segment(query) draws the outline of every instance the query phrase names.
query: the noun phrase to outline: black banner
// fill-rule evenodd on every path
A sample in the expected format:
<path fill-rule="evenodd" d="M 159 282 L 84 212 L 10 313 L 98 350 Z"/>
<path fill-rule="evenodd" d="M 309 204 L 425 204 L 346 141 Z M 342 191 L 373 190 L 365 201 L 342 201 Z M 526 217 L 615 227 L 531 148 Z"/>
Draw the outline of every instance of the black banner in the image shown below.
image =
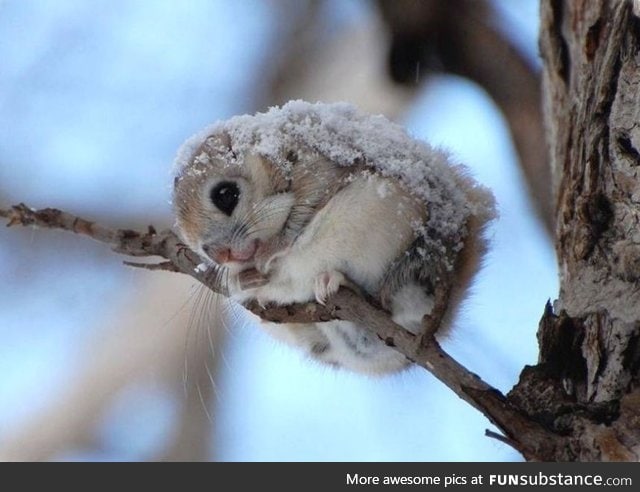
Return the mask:
<path fill-rule="evenodd" d="M 145 491 L 156 485 L 163 490 L 225 491 L 229 490 L 328 491 L 445 490 L 468 491 L 494 490 L 498 491 L 517 490 L 564 490 L 568 491 L 608 489 L 637 490 L 640 485 L 640 465 L 636 463 L 371 463 L 119 463 L 64 463 L 28 464 L 4 463 L 1 468 L 4 482 L 19 484 L 19 490 L 36 490 L 47 484 L 64 484 L 64 490 L 91 490 L 95 487 L 125 489 L 136 483 L 144 484 Z"/>

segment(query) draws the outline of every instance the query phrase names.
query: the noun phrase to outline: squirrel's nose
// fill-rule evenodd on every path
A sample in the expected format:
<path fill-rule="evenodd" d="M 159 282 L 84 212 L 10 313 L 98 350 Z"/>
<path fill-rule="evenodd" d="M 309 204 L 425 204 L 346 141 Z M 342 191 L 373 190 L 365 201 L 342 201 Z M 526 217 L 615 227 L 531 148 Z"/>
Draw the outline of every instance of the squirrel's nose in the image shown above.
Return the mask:
<path fill-rule="evenodd" d="M 223 264 L 229 261 L 231 257 L 231 253 L 229 248 L 221 248 L 219 249 L 209 244 L 204 244 L 202 248 L 206 255 L 215 262 L 219 264 Z"/>

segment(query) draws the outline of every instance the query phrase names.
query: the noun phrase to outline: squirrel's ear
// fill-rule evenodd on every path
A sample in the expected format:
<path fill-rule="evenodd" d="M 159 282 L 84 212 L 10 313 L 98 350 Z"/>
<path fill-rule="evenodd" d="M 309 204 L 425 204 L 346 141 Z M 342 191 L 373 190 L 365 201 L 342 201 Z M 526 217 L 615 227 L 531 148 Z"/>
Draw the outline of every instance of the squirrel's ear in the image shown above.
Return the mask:
<path fill-rule="evenodd" d="M 229 133 L 220 129 L 214 133 L 207 135 L 198 145 L 193 147 L 191 151 L 191 156 L 190 160 L 193 161 L 194 157 L 198 156 L 204 153 L 207 159 L 218 159 L 222 161 L 237 157 L 233 148 L 231 137 Z"/>
<path fill-rule="evenodd" d="M 207 137 L 204 144 L 209 149 L 215 153 L 225 154 L 233 151 L 232 146 L 231 138 L 228 132 L 224 131 L 219 131 Z"/>

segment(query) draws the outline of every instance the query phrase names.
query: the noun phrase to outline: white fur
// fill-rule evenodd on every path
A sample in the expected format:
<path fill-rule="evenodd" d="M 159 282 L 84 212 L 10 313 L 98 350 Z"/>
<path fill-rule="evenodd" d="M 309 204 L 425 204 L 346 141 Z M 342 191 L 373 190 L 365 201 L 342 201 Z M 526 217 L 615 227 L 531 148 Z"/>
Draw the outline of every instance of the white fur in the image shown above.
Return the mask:
<path fill-rule="evenodd" d="M 329 321 L 331 322 L 303 324 L 296 323 L 282 324 L 262 322 L 261 326 L 271 335 L 278 340 L 303 351 L 320 362 L 352 371 L 374 375 L 379 375 L 400 370 L 407 366 L 407 361 L 402 354 L 386 346 L 371 332 L 365 328 L 346 321 Z"/>
<path fill-rule="evenodd" d="M 392 299 L 392 318 L 394 322 L 404 327 L 408 330 L 416 334 L 420 331 L 423 317 L 431 312 L 434 305 L 434 301 L 433 297 L 427 295 L 424 288 L 414 283 L 410 283 L 400 288 L 394 295 Z"/>
<path fill-rule="evenodd" d="M 255 297 L 262 301 L 283 304 L 313 300 L 316 296 L 316 278 L 324 273 L 340 272 L 364 289 L 373 291 L 378 285 L 388 266 L 410 243 L 414 234 L 410 223 L 421 218 L 405 214 L 399 217 L 397 213 L 399 196 L 393 193 L 381 198 L 376 189 L 385 178 L 369 175 L 359 178 L 335 195 L 322 210 L 317 213 L 286 254 L 281 256 L 270 272 L 270 282 L 263 287 L 238 294 L 238 298 Z"/>
<path fill-rule="evenodd" d="M 323 301 L 340 287 L 345 276 L 366 290 L 375 293 L 388 267 L 409 245 L 415 236 L 411 224 L 423 220 L 417 207 L 406 206 L 404 215 L 398 215 L 398 203 L 411 200 L 395 183 L 385 178 L 368 174 L 359 177 L 338 193 L 319 211 L 287 252 L 274 261 L 269 272 L 270 281 L 265 286 L 233 294 L 239 301 L 256 298 L 263 304 L 270 302 L 285 304 L 314 300 Z M 354 371 L 375 374 L 395 371 L 407 365 L 406 359 L 396 351 L 386 346 L 371 332 L 350 322 L 334 321 L 309 325 L 264 323 L 265 328 L 277 338 L 291 345 L 300 346 L 317 359 Z M 432 307 L 432 301 L 415 285 L 400 290 L 393 300 L 393 319 L 412 331 L 417 331 L 422 318 Z M 379 191 L 383 185 L 386 189 L 383 195 Z M 326 350 L 319 351 L 326 344 Z"/>

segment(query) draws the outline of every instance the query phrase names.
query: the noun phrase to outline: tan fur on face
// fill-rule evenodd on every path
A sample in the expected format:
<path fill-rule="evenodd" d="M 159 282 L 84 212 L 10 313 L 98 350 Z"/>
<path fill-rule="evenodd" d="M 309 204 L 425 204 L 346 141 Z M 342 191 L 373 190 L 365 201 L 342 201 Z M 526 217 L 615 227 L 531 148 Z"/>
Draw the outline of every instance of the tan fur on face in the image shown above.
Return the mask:
<path fill-rule="evenodd" d="M 183 238 L 188 245 L 197 250 L 199 244 L 211 229 L 212 224 L 218 220 L 222 222 L 228 220 L 215 207 L 210 204 L 208 194 L 213 182 L 227 179 L 232 180 L 242 178 L 246 184 L 243 193 L 245 206 L 259 211 L 264 200 L 289 190 L 291 182 L 279 167 L 258 155 L 250 154 L 238 158 L 230 145 L 224 154 L 220 149 L 221 136 L 214 136 L 206 139 L 196 150 L 190 160 L 174 183 L 174 206 L 177 218 L 177 225 Z"/>
<path fill-rule="evenodd" d="M 202 223 L 206 217 L 205 212 L 201 204 L 201 195 L 203 186 L 207 179 L 206 172 L 201 174 L 188 172 L 176 178 L 174 186 L 174 207 L 176 211 L 177 225 L 184 239 L 190 244 L 195 244 L 202 228 Z"/>

